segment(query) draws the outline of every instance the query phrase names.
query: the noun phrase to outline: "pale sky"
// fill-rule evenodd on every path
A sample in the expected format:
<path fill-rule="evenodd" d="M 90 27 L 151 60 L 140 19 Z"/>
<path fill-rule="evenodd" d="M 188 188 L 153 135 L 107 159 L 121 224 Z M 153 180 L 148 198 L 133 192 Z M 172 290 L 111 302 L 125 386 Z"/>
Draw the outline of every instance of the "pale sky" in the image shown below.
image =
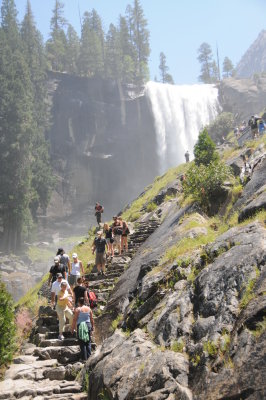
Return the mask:
<path fill-rule="evenodd" d="M 190 84 L 197 83 L 200 72 L 200 66 L 197 60 L 197 50 L 203 41 L 209 43 L 216 55 L 216 45 L 218 45 L 221 66 L 226 55 L 236 64 L 248 48 L 257 37 L 261 30 L 266 29 L 266 0 L 140 0 L 145 16 L 148 21 L 148 26 L 150 33 L 150 45 L 152 49 L 149 62 L 151 79 L 153 80 L 156 75 L 159 80 L 159 55 L 162 50 L 165 54 L 168 66 L 176 84 Z M 133 0 L 62 0 L 65 5 L 65 17 L 74 27 L 80 36 L 80 27 L 79 8 L 82 17 L 84 12 L 95 8 L 102 19 L 105 32 L 107 32 L 110 22 L 117 24 L 119 14 L 124 15 L 127 4 L 133 5 Z M 49 35 L 51 15 L 55 0 L 31 0 L 32 8 L 38 28 L 46 40 Z M 16 5 L 19 12 L 19 22 L 23 17 L 25 10 L 26 0 L 15 0 Z"/>

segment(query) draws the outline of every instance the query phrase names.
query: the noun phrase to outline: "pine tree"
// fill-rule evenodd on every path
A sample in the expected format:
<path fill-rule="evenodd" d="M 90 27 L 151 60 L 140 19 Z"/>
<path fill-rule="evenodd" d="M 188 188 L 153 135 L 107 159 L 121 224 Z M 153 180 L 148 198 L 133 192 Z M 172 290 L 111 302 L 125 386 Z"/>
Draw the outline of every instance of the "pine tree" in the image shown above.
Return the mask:
<path fill-rule="evenodd" d="M 45 131 L 48 125 L 49 117 L 46 101 L 47 97 L 46 84 L 47 77 L 45 72 L 46 64 L 44 49 L 40 33 L 37 29 L 34 22 L 30 1 L 27 0 L 26 13 L 22 23 L 21 34 L 24 45 L 24 52 L 29 68 L 31 81 L 33 85 L 34 107 L 33 111 L 34 115 L 32 128 L 33 130 L 31 158 L 32 162 L 31 167 L 31 190 L 30 207 L 33 217 L 36 217 L 37 208 L 40 206 L 45 214 L 53 187 L 53 179 L 50 161 L 48 145 L 45 139 Z"/>
<path fill-rule="evenodd" d="M 134 7 L 128 7 L 128 21 L 130 34 L 133 46 L 135 50 L 134 53 L 135 57 L 134 61 L 135 67 L 135 81 L 137 84 L 141 84 L 149 79 L 149 74 L 148 61 L 150 53 L 149 36 L 149 32 L 147 28 L 147 21 L 144 16 L 144 13 L 139 0 L 134 0 Z"/>
<path fill-rule="evenodd" d="M 199 76 L 199 80 L 205 83 L 212 83 L 213 81 L 213 77 L 212 73 L 213 67 L 213 56 L 211 48 L 209 44 L 204 42 L 205 43 L 202 43 L 198 50 L 198 54 L 199 54 L 197 58 L 201 65 L 201 75 Z"/>
<path fill-rule="evenodd" d="M 103 76 L 104 74 L 104 51 L 103 30 L 102 30 L 100 18 L 94 9 L 91 13 L 85 12 L 83 20 L 81 38 L 81 45 L 79 61 L 79 71 L 81 75 L 86 76 L 96 76 L 94 75 Z"/>
<path fill-rule="evenodd" d="M 119 27 L 118 31 L 119 39 L 119 43 L 121 59 L 121 80 L 125 82 L 133 83 L 134 77 L 134 54 L 135 54 L 133 45 L 131 39 L 129 28 L 126 18 L 120 15 L 119 20 Z"/>
<path fill-rule="evenodd" d="M 17 14 L 13 0 L 4 0 L 1 7 L 2 17 L 2 26 L 0 38 L 1 53 L 0 64 L 0 130 L 1 134 L 0 161 L 1 166 L 0 175 L 0 199 L 3 229 L 3 245 L 6 251 L 15 250 L 20 247 L 22 231 L 29 217 L 29 213 L 31 169 L 31 154 L 33 130 L 33 90 L 29 70 L 24 58 L 22 42 L 20 38 L 18 26 L 16 18 Z"/>
<path fill-rule="evenodd" d="M 66 38 L 67 36 L 66 57 L 66 70 L 71 74 L 77 74 L 78 72 L 78 62 L 80 51 L 80 43 L 79 38 L 74 28 L 69 23 L 68 27 L 67 32 Z"/>
<path fill-rule="evenodd" d="M 159 66 L 161 77 L 161 82 L 163 83 L 167 83 L 174 84 L 174 81 L 172 77 L 168 72 L 169 68 L 166 64 L 166 57 L 164 53 L 162 51 L 160 54 L 160 62 Z"/>
<path fill-rule="evenodd" d="M 122 65 L 121 60 L 122 58 L 121 53 L 121 49 L 119 45 L 119 34 L 116 28 L 113 24 L 110 24 L 109 30 L 106 37 L 106 60 L 105 64 L 106 76 L 109 78 L 116 79 L 120 79 L 122 71 Z"/>
<path fill-rule="evenodd" d="M 66 35 L 64 30 L 65 24 L 66 26 L 66 21 L 63 15 L 64 5 L 61 1 L 55 0 L 55 6 L 53 10 L 53 15 L 51 19 L 51 28 L 50 39 L 46 42 L 47 57 L 50 64 L 52 70 L 57 71 L 64 71 L 66 62 L 65 57 L 66 59 L 66 52 L 67 42 Z"/>
<path fill-rule="evenodd" d="M 223 63 L 223 77 L 227 78 L 234 75 L 234 67 L 232 61 L 227 57 L 225 57 Z"/>

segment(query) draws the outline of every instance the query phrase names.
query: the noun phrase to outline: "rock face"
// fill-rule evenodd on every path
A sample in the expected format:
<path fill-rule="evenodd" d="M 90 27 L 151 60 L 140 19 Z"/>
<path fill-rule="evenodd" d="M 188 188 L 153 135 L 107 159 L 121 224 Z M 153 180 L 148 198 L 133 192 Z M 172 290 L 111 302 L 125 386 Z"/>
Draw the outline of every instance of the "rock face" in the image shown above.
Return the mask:
<path fill-rule="evenodd" d="M 254 164 L 253 173 L 240 198 L 235 204 L 245 222 L 219 234 L 209 243 L 178 253 L 172 258 L 170 248 L 180 248 L 186 237 L 190 244 L 197 240 L 204 242 L 204 238 L 219 229 L 215 224 L 208 225 L 208 220 L 194 205 L 181 208 L 176 198 L 165 204 L 159 197 L 157 210 L 143 216 L 139 222 L 138 235 L 132 234 L 131 239 L 139 244 L 135 254 L 126 270 L 121 276 L 109 298 L 104 312 L 97 322 L 102 324 L 109 335 L 86 364 L 86 369 L 89 374 L 89 388 L 88 399 L 95 400 L 101 397 L 110 400 L 156 399 L 235 400 L 260 400 L 266 397 L 266 388 L 264 378 L 266 371 L 265 353 L 266 281 L 266 229 L 263 223 L 255 220 L 250 222 L 246 219 L 251 214 L 243 212 L 247 205 L 251 206 L 255 200 L 259 201 L 264 187 L 266 166 L 263 151 L 252 153 Z M 153 222 L 159 214 L 164 216 L 145 239 L 141 241 L 141 223 Z M 110 329 L 111 321 L 118 316 L 118 327 L 112 335 Z M 261 202 L 261 207 L 265 210 L 265 204 Z"/>
<path fill-rule="evenodd" d="M 133 89 L 112 81 L 74 77 L 64 74 L 49 74 L 49 91 L 52 101 L 53 124 L 48 135 L 51 146 L 51 150 L 54 169 L 60 177 L 47 215 L 64 215 L 100 200 L 110 211 L 110 216 L 133 198 L 158 174 L 155 135 L 153 117 L 148 106 L 147 100 L 143 95 L 133 99 Z"/>
<path fill-rule="evenodd" d="M 262 30 L 254 42 L 248 49 L 241 59 L 236 68 L 237 75 L 242 78 L 246 78 L 250 77 L 254 74 L 260 73 L 262 72 L 266 72 L 266 30 Z"/>
<path fill-rule="evenodd" d="M 236 115 L 239 122 L 244 120 L 248 121 L 250 116 L 258 113 L 264 110 L 266 102 L 266 75 L 264 74 L 259 77 L 260 78 L 254 79 L 250 78 L 242 79 L 229 78 L 222 81 L 220 87 L 220 101 L 223 107 L 223 111 L 231 112 Z"/>

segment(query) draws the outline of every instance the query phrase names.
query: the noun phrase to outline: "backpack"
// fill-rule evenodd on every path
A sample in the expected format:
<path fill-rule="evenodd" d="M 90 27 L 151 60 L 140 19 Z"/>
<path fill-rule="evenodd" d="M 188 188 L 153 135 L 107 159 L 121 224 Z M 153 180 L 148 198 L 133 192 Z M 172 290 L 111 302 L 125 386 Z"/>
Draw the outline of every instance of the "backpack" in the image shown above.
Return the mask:
<path fill-rule="evenodd" d="M 95 293 L 93 291 L 89 291 L 88 289 L 88 295 L 90 307 L 92 309 L 96 307 L 97 307 L 98 301 L 98 300 Z"/>

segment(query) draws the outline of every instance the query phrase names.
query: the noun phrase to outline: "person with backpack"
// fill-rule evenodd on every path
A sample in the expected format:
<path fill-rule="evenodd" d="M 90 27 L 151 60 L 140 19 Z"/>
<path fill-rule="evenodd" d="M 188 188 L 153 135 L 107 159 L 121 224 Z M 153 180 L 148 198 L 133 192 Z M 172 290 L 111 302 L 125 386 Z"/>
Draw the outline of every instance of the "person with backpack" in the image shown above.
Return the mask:
<path fill-rule="evenodd" d="M 87 280 L 88 281 L 84 281 L 84 286 L 86 287 L 88 299 L 88 304 L 92 310 L 97 307 L 98 303 L 98 301 L 97 297 L 95 293 L 89 289 L 89 281 Z"/>
<path fill-rule="evenodd" d="M 98 275 L 105 275 L 105 262 L 106 264 L 105 250 L 109 248 L 107 248 L 107 243 L 105 238 L 103 238 L 103 231 L 98 231 L 98 234 L 94 241 L 92 248 L 93 255 L 96 249 L 96 254 L 95 263 L 97 267 L 98 273 Z"/>
<path fill-rule="evenodd" d="M 84 285 L 83 287 L 83 280 L 80 276 L 78 279 L 77 277 L 77 284 L 73 290 L 73 302 L 75 307 L 77 307 L 78 302 L 79 298 L 83 297 L 85 300 L 85 301 L 87 305 L 89 301 L 88 296 L 87 289 Z"/>
<path fill-rule="evenodd" d="M 113 243 L 114 241 L 112 232 L 112 228 L 110 227 L 109 227 L 108 223 L 104 223 L 103 230 L 107 244 L 108 248 L 108 252 L 107 255 L 110 255 L 112 258 L 114 255 Z"/>
<path fill-rule="evenodd" d="M 95 208 L 95 214 L 97 222 L 97 223 L 100 227 L 101 220 L 101 216 L 104 211 L 104 207 L 98 203 L 96 203 Z"/>
<path fill-rule="evenodd" d="M 94 324 L 93 315 L 90 307 L 85 304 L 85 300 L 82 296 L 78 301 L 78 306 L 75 311 L 72 326 L 72 332 L 73 334 L 76 328 L 80 347 L 82 361 L 86 361 L 90 357 L 91 353 L 91 333 L 94 329 Z"/>
<path fill-rule="evenodd" d="M 117 216 L 114 216 L 113 219 L 112 229 L 113 233 L 114 241 L 114 247 L 117 247 L 118 253 L 120 256 L 121 254 L 121 241 L 122 229 L 122 225 L 120 221 Z"/>
<path fill-rule="evenodd" d="M 63 248 L 58 248 L 57 254 L 56 255 L 60 257 L 60 264 L 64 266 L 65 267 L 66 275 L 66 279 L 68 279 L 68 277 L 69 271 L 71 267 L 70 262 L 70 257 L 65 252 Z"/>
<path fill-rule="evenodd" d="M 125 252 L 129 251 L 128 250 L 128 244 L 127 237 L 130 232 L 129 231 L 128 225 L 127 225 L 126 221 L 122 220 L 122 218 L 121 217 L 117 218 L 119 219 L 120 223 L 122 226 L 121 244 L 121 253 L 123 253 L 125 247 Z"/>
<path fill-rule="evenodd" d="M 49 273 L 48 284 L 49 286 L 54 282 L 57 280 L 57 274 L 60 273 L 62 274 L 64 279 L 66 279 L 66 273 L 65 268 L 64 266 L 60 264 L 60 260 L 59 256 L 56 256 L 54 259 L 54 264 L 55 265 L 51 266 Z"/>

